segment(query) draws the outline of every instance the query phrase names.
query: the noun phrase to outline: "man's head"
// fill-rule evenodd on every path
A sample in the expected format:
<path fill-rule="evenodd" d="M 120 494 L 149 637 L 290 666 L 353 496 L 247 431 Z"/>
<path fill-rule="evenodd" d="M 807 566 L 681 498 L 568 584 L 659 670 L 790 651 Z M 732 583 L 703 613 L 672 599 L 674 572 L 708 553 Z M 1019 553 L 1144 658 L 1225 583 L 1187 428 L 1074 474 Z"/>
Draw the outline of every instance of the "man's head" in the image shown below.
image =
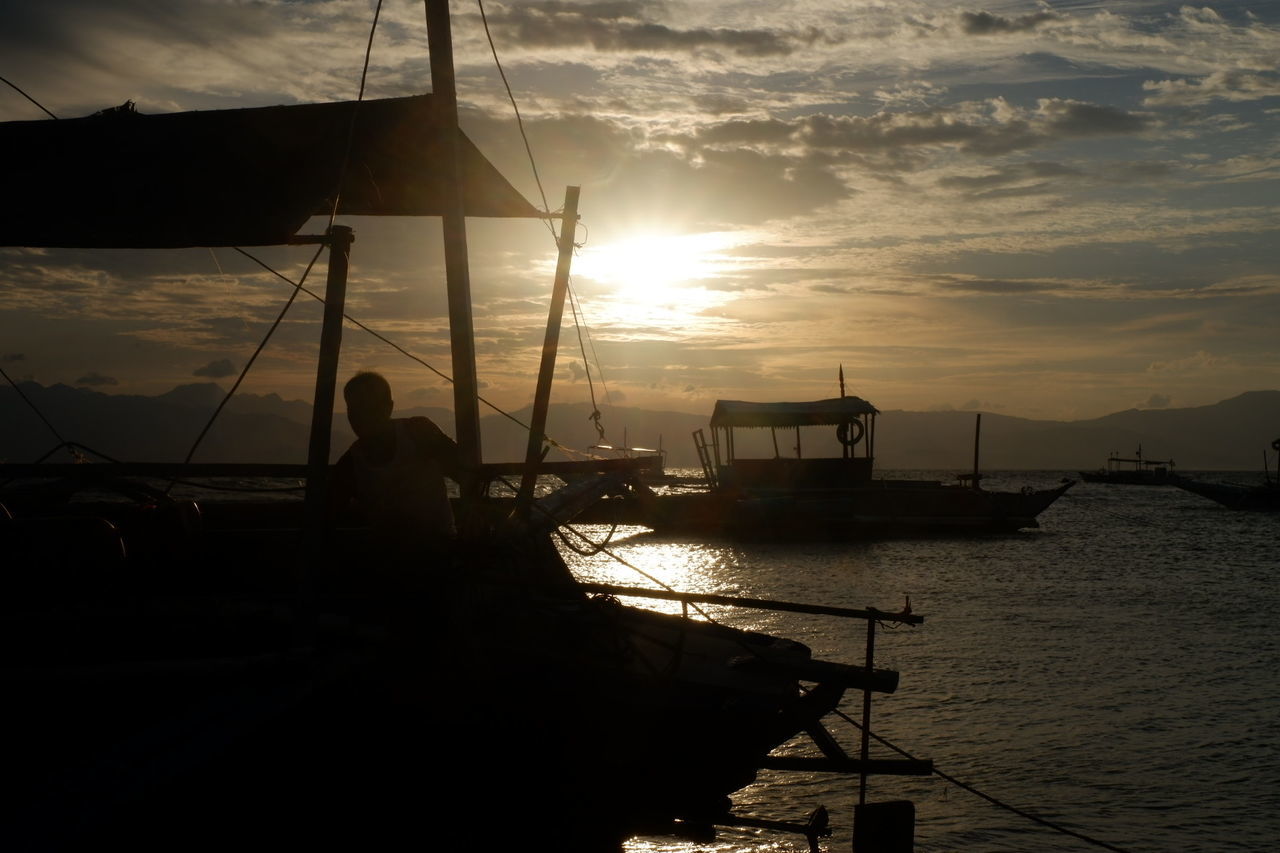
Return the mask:
<path fill-rule="evenodd" d="M 394 404 L 389 383 L 383 376 L 375 372 L 359 372 L 344 385 L 344 397 L 347 407 L 347 417 L 353 431 L 358 438 L 365 438 L 376 434 L 385 428 L 390 422 Z"/>

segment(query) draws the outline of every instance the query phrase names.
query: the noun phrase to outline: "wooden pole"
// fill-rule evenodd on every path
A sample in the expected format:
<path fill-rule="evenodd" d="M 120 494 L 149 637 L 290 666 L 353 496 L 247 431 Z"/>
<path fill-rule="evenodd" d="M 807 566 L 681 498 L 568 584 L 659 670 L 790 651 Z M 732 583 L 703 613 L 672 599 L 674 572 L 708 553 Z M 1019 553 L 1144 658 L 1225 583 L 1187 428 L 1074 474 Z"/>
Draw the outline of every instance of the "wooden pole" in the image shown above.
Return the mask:
<path fill-rule="evenodd" d="M 306 495 L 304 505 L 308 528 L 314 531 L 323 528 L 327 513 L 328 487 L 328 468 L 338 363 L 340 351 L 350 248 L 354 238 L 352 228 L 336 225 L 329 228 L 328 241 L 330 250 L 324 309 L 309 442 Z"/>
<path fill-rule="evenodd" d="M 517 518 L 528 518 L 537 477 L 536 465 L 543 457 L 543 444 L 564 305 L 566 296 L 577 222 L 580 187 L 568 186 L 565 193 L 564 212 L 558 244 L 559 252 L 534 401 L 526 454 L 527 469 L 523 475 L 516 502 L 515 513 Z"/>
<path fill-rule="evenodd" d="M 980 426 L 981 428 L 981 413 L 977 413 L 975 424 L 974 453 L 972 486 L 975 490 L 979 488 L 980 475 L 979 470 Z"/>
<path fill-rule="evenodd" d="M 478 388 L 464 203 L 460 170 L 456 91 L 448 0 L 425 0 L 433 100 L 437 121 L 443 133 L 443 167 L 445 175 L 442 225 L 450 322 L 456 435 L 463 472 L 460 487 L 464 511 L 479 498 L 479 469 L 482 457 L 478 402 Z"/>

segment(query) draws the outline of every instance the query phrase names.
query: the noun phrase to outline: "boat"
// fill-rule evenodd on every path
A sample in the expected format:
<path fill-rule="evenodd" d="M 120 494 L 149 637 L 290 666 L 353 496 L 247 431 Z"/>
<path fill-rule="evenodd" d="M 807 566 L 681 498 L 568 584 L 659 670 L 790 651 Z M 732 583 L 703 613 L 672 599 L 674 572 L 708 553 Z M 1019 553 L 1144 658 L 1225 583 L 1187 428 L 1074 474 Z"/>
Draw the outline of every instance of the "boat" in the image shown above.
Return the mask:
<path fill-rule="evenodd" d="M 909 608 L 854 610 L 581 583 L 567 569 L 550 535 L 616 484 L 614 465 L 588 460 L 578 470 L 604 473 L 535 499 L 535 479 L 558 469 L 543 460 L 547 406 L 578 206 L 577 188 L 566 191 L 556 276 L 525 462 L 485 464 L 480 448 L 465 216 L 538 216 L 458 129 L 447 2 L 428 0 L 432 94 L 394 99 L 147 116 L 127 107 L 80 119 L 0 123 L 0 152 L 27 167 L 12 174 L 15 203 L 0 215 L 0 244 L 34 247 L 316 246 L 328 263 L 311 435 L 305 467 L 90 461 L 93 454 L 49 428 L 78 461 L 0 465 L 0 542 L 8 583 L 2 604 L 6 706 L 3 836 L 14 849 L 77 850 L 119 844 L 138 850 L 384 849 L 410 844 L 495 847 L 546 834 L 560 850 L 614 850 L 637 832 L 705 836 L 724 824 L 800 832 L 814 845 L 827 826 L 822 812 L 791 821 L 736 814 L 731 798 L 765 767 L 856 774 L 884 773 L 928 775 L 929 761 L 872 759 L 867 751 L 871 694 L 894 691 L 898 673 L 876 668 L 870 654 L 876 624 L 921 624 Z M 333 406 L 353 229 L 333 222 L 318 235 L 298 232 L 314 213 L 441 217 L 450 308 L 456 431 L 464 466 L 457 546 L 411 559 L 380 547 L 366 529 L 329 518 L 326 499 Z M 816 660 L 804 644 L 689 616 L 704 603 L 818 613 L 866 622 L 869 654 L 861 666 Z M 297 476 L 307 483 L 303 501 L 193 501 L 173 498 L 154 479 Z M 848 689 L 864 693 L 862 750 L 852 757 L 823 726 Z M 488 481 L 515 472 L 521 479 L 514 507 L 487 502 Z M 808 735 L 818 755 L 778 758 L 770 752 L 799 735 Z M 680 600 L 683 616 L 623 604 L 621 597 Z"/>
<path fill-rule="evenodd" d="M 983 489 L 978 469 L 976 436 L 974 470 L 957 476 L 957 483 L 875 477 L 874 462 L 877 408 L 855 395 L 807 402 L 775 402 L 717 401 L 710 420 L 711 440 L 699 429 L 693 436 L 709 487 L 697 493 L 663 495 L 637 490 L 636 502 L 644 522 L 659 532 L 710 532 L 755 539 L 833 539 L 929 533 L 1009 532 L 1038 526 L 1037 517 L 1076 482 L 1069 479 L 1052 488 L 1008 492 Z M 781 433 L 794 442 L 784 450 L 779 441 Z"/>
<path fill-rule="evenodd" d="M 1112 452 L 1107 459 L 1105 468 L 1089 471 L 1080 471 L 1080 476 L 1086 483 L 1109 483 L 1131 485 L 1162 485 L 1172 483 L 1174 475 L 1172 471 L 1175 463 L 1171 460 L 1150 460 L 1143 457 L 1141 445 L 1139 445 L 1133 458 L 1121 458 L 1117 452 Z"/>
<path fill-rule="evenodd" d="M 1250 484 L 1210 481 L 1180 476 L 1172 478 L 1173 484 L 1184 490 L 1216 502 L 1230 509 L 1254 511 L 1280 511 L 1280 456 L 1277 460 L 1277 476 L 1271 474 L 1264 452 L 1264 482 Z M 1280 437 L 1271 442 L 1271 449 L 1280 453 Z"/>

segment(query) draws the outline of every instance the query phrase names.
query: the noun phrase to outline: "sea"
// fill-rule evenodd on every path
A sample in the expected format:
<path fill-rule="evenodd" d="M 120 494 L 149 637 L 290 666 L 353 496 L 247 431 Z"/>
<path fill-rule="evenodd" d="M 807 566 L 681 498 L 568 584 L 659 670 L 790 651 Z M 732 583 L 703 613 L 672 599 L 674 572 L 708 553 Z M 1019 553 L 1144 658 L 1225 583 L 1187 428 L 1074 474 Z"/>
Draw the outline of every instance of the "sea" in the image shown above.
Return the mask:
<path fill-rule="evenodd" d="M 565 550 L 571 569 L 584 580 L 849 607 L 900 611 L 907 601 L 924 624 L 876 631 L 875 665 L 901 673 L 898 691 L 874 696 L 871 730 L 903 753 L 873 741 L 871 758 L 926 758 L 949 777 L 870 777 L 867 802 L 911 800 L 915 808 L 916 851 L 1213 851 L 1280 850 L 1280 514 L 1233 511 L 1174 487 L 1078 483 L 1040 517 L 1039 529 L 980 537 L 938 537 L 831 543 L 766 544 L 657 536 L 640 528 L 583 527 L 582 533 L 609 546 L 591 557 Z M 858 778 L 768 771 L 733 797 L 735 814 L 800 824 L 820 805 L 830 812 L 831 835 L 819 841 L 821 850 L 850 851 Z M 804 641 L 818 658 L 853 663 L 863 662 L 867 624 L 861 620 L 703 606 L 706 618 Z M 639 837 L 627 843 L 630 853 L 706 851 L 807 851 L 803 836 L 730 827 L 711 842 Z M 985 488 L 1050 487 L 1075 471 L 986 473 Z M 849 754 L 858 754 L 859 732 L 833 716 L 828 727 Z M 849 693 L 841 707 L 853 719 L 861 719 L 861 693 Z M 813 744 L 795 741 L 782 749 L 792 755 L 819 755 Z M 940 472 L 887 472 L 885 476 L 951 479 Z M 1262 476 L 1216 474 L 1205 478 L 1254 482 Z M 627 602 L 669 611 L 679 606 L 636 599 Z"/>

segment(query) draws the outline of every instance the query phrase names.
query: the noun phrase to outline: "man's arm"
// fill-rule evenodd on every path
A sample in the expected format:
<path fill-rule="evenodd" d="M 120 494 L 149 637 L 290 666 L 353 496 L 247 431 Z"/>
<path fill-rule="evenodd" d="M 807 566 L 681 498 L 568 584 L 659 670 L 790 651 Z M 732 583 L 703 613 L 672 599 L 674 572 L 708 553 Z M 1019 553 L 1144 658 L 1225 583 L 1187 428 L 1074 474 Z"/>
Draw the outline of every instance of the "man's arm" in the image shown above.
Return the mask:
<path fill-rule="evenodd" d="M 435 423 L 428 418 L 420 416 L 408 419 L 410 432 L 418 446 L 440 465 L 442 472 L 455 482 L 459 481 L 461 469 L 457 443 L 442 431 Z"/>

